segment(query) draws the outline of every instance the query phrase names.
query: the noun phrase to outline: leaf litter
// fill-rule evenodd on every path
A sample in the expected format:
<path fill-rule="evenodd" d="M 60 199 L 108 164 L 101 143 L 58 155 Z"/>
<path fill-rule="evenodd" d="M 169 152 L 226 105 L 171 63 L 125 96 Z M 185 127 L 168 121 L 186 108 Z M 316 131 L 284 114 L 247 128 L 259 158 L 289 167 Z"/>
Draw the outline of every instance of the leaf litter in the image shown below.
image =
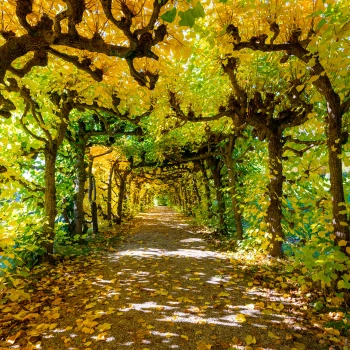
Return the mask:
<path fill-rule="evenodd" d="M 278 270 L 277 266 L 259 263 L 252 264 L 230 253 L 218 251 L 205 241 L 207 237 L 191 226 L 187 219 L 167 208 L 157 209 L 139 215 L 134 221 L 132 230 L 125 241 L 114 247 L 98 250 L 87 257 L 65 260 L 54 266 L 44 265 L 37 267 L 26 281 L 19 281 L 13 290 L 3 290 L 0 306 L 0 349 L 133 349 L 137 350 L 158 349 L 246 349 L 311 350 L 339 348 L 347 349 L 346 337 L 341 335 L 338 329 L 325 326 L 332 320 L 342 319 L 345 315 L 339 311 L 320 313 L 310 306 L 309 302 L 285 276 L 283 269 Z"/>

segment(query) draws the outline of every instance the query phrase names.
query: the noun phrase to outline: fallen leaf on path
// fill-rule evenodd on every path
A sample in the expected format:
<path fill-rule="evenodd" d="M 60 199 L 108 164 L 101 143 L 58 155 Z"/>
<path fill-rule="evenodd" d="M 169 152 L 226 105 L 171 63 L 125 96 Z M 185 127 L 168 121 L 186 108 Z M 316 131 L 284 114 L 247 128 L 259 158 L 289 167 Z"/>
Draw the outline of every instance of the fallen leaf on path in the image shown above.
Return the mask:
<path fill-rule="evenodd" d="M 238 322 L 242 323 L 246 322 L 246 318 L 244 314 L 237 314 L 235 317 L 237 321 Z"/>
<path fill-rule="evenodd" d="M 85 306 L 85 309 L 89 309 L 94 307 L 97 303 L 95 302 L 88 304 Z"/>
<path fill-rule="evenodd" d="M 19 331 L 14 335 L 7 338 L 6 341 L 8 343 L 11 345 L 13 345 L 16 341 L 19 336 L 24 332 L 20 330 L 21 331 Z"/>
<path fill-rule="evenodd" d="M 210 350 L 212 346 L 211 344 L 207 344 L 205 341 L 201 340 L 202 341 L 199 341 L 195 344 L 197 344 L 197 350 Z"/>
<path fill-rule="evenodd" d="M 256 338 L 254 336 L 248 335 L 245 337 L 245 341 L 247 345 L 256 344 Z"/>
<path fill-rule="evenodd" d="M 268 337 L 275 339 L 279 339 L 281 338 L 270 331 L 268 333 Z"/>
<path fill-rule="evenodd" d="M 107 323 L 105 323 L 100 325 L 96 328 L 101 332 L 103 332 L 107 330 L 111 329 L 111 324 Z"/>

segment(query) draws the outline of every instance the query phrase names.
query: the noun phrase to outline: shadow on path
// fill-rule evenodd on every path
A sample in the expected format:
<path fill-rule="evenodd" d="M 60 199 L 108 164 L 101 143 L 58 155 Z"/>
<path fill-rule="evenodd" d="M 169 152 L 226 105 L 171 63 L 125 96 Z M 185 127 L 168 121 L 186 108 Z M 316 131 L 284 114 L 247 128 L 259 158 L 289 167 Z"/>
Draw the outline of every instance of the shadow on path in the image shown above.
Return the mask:
<path fill-rule="evenodd" d="M 296 301 L 286 294 L 282 295 L 272 290 L 253 285 L 250 277 L 245 275 L 241 268 L 242 263 L 231 259 L 225 254 L 211 250 L 198 233 L 191 231 L 190 226 L 183 217 L 166 207 L 157 207 L 149 212 L 138 215 L 138 228 L 118 250 L 103 257 L 98 269 L 94 269 L 85 276 L 85 281 L 67 300 L 70 306 L 69 315 L 55 331 L 49 332 L 43 341 L 44 349 L 149 349 L 153 350 L 164 349 L 261 349 L 282 350 L 301 349 L 310 350 L 322 349 L 306 327 L 302 325 L 296 314 L 289 311 Z"/>

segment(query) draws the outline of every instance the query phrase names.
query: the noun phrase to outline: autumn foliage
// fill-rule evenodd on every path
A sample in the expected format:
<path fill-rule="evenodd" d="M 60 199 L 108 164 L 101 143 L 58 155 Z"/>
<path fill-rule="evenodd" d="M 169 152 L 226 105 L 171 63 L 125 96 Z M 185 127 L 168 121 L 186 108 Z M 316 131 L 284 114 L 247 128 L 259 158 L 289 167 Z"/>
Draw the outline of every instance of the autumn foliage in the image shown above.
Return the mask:
<path fill-rule="evenodd" d="M 54 263 L 59 257 L 85 245 L 98 235 L 126 222 L 138 213 L 155 205 L 168 205 L 193 218 L 196 223 L 210 228 L 212 243 L 241 254 L 259 254 L 288 261 L 286 272 L 294 274 L 290 280 L 306 292 L 313 288 L 336 300 L 337 307 L 348 301 L 350 288 L 349 175 L 349 111 L 350 107 L 349 76 L 349 7 L 346 1 L 286 1 L 272 2 L 217 0 L 213 1 L 123 0 L 61 1 L 19 0 L 1 2 L 0 58 L 0 258 L 2 289 L 14 290 L 18 276 L 24 277 L 35 266 L 44 262 Z M 24 288 L 16 291 L 18 298 L 26 296 Z M 247 346 L 255 343 L 255 337 L 245 339 Z M 108 323 L 101 325 L 101 332 L 108 329 Z"/>

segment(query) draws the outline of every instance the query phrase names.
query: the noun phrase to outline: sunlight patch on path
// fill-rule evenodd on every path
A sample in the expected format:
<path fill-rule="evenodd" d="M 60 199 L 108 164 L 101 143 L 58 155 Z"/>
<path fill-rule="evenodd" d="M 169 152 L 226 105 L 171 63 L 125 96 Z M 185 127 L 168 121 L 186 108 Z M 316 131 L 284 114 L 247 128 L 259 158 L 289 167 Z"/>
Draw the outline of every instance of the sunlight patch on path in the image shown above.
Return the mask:
<path fill-rule="evenodd" d="M 132 257 L 174 257 L 189 258 L 204 259 L 208 258 L 217 259 L 221 259 L 226 260 L 227 256 L 219 253 L 207 250 L 201 250 L 200 248 L 196 249 L 182 249 L 170 251 L 164 249 L 150 248 L 142 248 L 135 250 L 129 250 L 119 253 L 114 257 L 118 258 L 118 256 L 123 257 L 127 256 Z"/>

